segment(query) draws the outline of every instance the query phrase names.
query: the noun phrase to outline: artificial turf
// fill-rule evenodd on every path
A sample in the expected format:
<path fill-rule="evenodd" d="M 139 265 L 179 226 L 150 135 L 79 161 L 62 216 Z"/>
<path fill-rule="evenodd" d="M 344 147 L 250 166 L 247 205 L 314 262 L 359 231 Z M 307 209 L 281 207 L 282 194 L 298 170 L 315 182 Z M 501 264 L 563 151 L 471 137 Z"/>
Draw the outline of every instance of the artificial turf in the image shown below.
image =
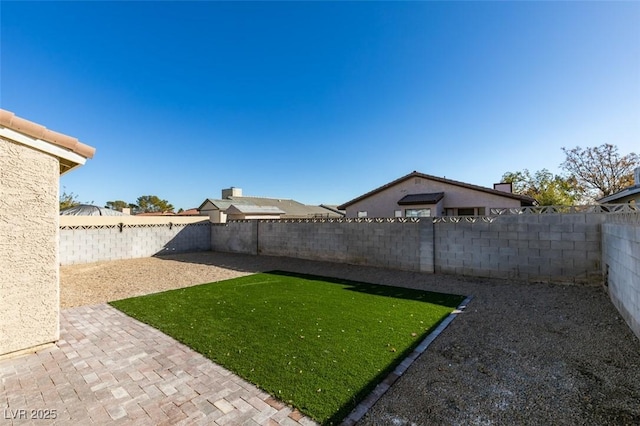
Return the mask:
<path fill-rule="evenodd" d="M 112 302 L 111 305 L 131 316 L 160 330 L 289 404 L 323 424 L 338 424 L 421 340 L 463 300 L 461 296 L 275 271 Z"/>

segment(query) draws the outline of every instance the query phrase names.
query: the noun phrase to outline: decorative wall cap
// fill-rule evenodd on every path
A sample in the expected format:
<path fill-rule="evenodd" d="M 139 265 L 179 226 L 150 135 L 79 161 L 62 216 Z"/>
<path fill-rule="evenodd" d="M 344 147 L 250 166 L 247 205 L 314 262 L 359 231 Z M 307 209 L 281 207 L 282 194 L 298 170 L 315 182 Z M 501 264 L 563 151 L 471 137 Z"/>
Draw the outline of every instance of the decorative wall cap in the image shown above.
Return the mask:
<path fill-rule="evenodd" d="M 131 228 L 149 228 L 166 227 L 170 229 L 176 227 L 209 226 L 212 224 L 208 222 L 200 222 L 198 223 L 173 223 L 151 224 L 127 224 L 119 223 L 121 224 L 99 225 L 64 225 L 60 226 L 59 230 L 81 230 L 104 229 L 115 229 L 120 228 L 124 229 Z"/>
<path fill-rule="evenodd" d="M 640 211 L 635 213 L 624 213 L 612 215 L 608 215 L 606 218 L 606 223 L 627 224 L 640 225 Z"/>
<path fill-rule="evenodd" d="M 491 208 L 488 216 L 442 216 L 438 217 L 396 218 L 314 218 L 292 219 L 232 220 L 228 220 L 227 223 L 259 222 L 264 223 L 418 223 L 422 221 L 435 223 L 484 222 L 489 223 L 494 221 L 501 216 L 514 215 L 589 214 L 600 214 L 615 215 L 629 213 L 640 214 L 640 207 L 628 204 L 606 204 L 602 205 L 560 206 L 521 207 L 515 208 Z"/>

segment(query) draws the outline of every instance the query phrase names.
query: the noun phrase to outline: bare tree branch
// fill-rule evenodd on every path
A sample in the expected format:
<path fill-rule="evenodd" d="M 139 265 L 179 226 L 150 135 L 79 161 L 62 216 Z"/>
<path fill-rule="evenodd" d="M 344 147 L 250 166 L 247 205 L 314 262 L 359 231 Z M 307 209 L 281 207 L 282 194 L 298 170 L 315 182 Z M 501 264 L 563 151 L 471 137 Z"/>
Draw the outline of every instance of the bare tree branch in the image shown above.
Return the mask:
<path fill-rule="evenodd" d="M 572 149 L 562 148 L 567 158 L 560 166 L 577 180 L 578 184 L 585 189 L 585 195 L 594 200 L 613 194 L 633 184 L 633 168 L 640 166 L 640 158 L 635 152 L 620 157 L 617 146 L 610 144 L 604 144 L 597 147 L 582 148 L 576 147 Z"/>

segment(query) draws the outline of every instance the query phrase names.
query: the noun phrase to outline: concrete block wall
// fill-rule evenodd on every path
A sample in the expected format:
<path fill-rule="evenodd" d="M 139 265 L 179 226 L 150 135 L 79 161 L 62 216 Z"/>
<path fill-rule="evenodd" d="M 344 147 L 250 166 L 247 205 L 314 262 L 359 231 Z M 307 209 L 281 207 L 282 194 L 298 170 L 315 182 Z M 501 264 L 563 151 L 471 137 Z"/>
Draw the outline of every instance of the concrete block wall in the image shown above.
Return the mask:
<path fill-rule="evenodd" d="M 576 213 L 572 214 L 530 214 L 497 216 L 488 221 L 461 222 L 423 220 L 419 222 L 406 222 L 382 220 L 352 221 L 235 221 L 224 224 L 209 223 L 162 225 L 125 225 L 120 233 L 119 226 L 62 227 L 60 234 L 60 263 L 67 264 L 150 256 L 165 253 L 201 250 L 208 250 L 305 258 L 427 272 L 440 272 L 471 276 L 480 276 L 561 282 L 600 282 L 602 278 L 601 228 L 607 213 Z"/>
<path fill-rule="evenodd" d="M 601 225 L 604 219 L 605 214 L 541 214 L 537 215 L 509 215 L 495 217 L 492 222 L 478 221 L 474 223 L 464 222 L 441 222 L 435 224 L 435 271 L 462 275 L 549 281 L 558 282 L 598 282 L 601 278 Z"/>
<path fill-rule="evenodd" d="M 188 224 L 138 225 L 115 225 L 60 227 L 60 264 L 64 265 L 133 258 L 139 258 L 165 254 L 193 251 L 205 251 L 211 249 L 211 235 L 209 222 Z"/>
<path fill-rule="evenodd" d="M 375 221 L 360 222 L 262 221 L 233 222 L 212 226 L 212 250 L 293 257 L 368 265 L 426 272 L 439 272 L 463 275 L 547 281 L 584 283 L 601 281 L 601 227 L 606 214 L 576 213 L 572 214 L 545 214 L 509 215 L 494 217 L 491 221 L 457 222 L 446 221 L 434 223 L 427 219 L 419 222 Z"/>
<path fill-rule="evenodd" d="M 640 214 L 613 217 L 603 224 L 602 257 L 604 281 L 609 293 L 611 300 L 636 335 L 640 338 Z"/>
<path fill-rule="evenodd" d="M 243 221 L 214 224 L 211 225 L 211 250 L 215 251 L 226 252 L 250 254 L 257 255 L 257 233 L 258 221 Z"/>
<path fill-rule="evenodd" d="M 384 221 L 378 222 L 257 222 L 258 254 L 282 256 L 385 267 L 397 269 L 433 272 L 433 225 L 432 221 L 410 222 L 405 223 Z M 219 238 L 212 234 L 213 239 Z"/>

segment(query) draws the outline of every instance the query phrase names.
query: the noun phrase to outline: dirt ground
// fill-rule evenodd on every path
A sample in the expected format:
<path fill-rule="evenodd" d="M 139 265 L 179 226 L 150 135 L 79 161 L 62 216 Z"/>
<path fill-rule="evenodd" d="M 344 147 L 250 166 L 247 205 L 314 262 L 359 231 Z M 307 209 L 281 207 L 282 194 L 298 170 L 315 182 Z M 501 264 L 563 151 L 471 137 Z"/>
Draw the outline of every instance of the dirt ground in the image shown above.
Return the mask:
<path fill-rule="evenodd" d="M 95 304 L 180 287 L 227 279 L 260 271 L 283 270 L 473 296 L 470 304 L 361 420 L 360 425 L 511 425 L 515 424 L 594 425 L 640 425 L 640 341 L 621 318 L 601 286 L 561 285 L 439 275 L 285 258 L 205 252 L 61 267 L 61 308 Z"/>

